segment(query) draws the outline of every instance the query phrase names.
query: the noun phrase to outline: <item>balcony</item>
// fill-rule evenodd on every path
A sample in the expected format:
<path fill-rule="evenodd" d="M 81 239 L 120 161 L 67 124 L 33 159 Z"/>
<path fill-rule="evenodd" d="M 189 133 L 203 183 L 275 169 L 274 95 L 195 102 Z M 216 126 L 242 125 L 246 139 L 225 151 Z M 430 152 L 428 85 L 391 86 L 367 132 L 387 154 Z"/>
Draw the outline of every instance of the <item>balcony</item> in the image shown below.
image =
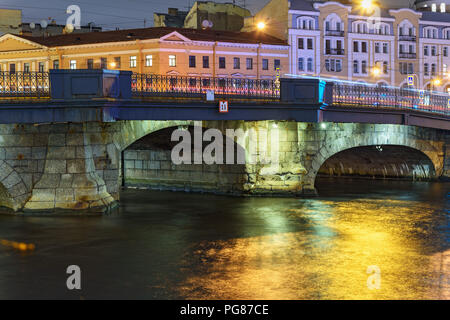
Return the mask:
<path fill-rule="evenodd" d="M 325 55 L 332 55 L 341 56 L 345 55 L 345 51 L 344 49 L 334 48 L 335 49 L 326 48 L 325 51 Z"/>
<path fill-rule="evenodd" d="M 325 36 L 331 36 L 340 37 L 344 37 L 344 31 L 336 30 L 326 30 L 325 32 Z"/>
<path fill-rule="evenodd" d="M 399 58 L 402 59 L 416 59 L 417 55 L 416 53 L 399 53 Z"/>
<path fill-rule="evenodd" d="M 416 36 L 408 35 L 400 35 L 398 40 L 401 41 L 408 41 L 415 42 L 416 40 Z"/>

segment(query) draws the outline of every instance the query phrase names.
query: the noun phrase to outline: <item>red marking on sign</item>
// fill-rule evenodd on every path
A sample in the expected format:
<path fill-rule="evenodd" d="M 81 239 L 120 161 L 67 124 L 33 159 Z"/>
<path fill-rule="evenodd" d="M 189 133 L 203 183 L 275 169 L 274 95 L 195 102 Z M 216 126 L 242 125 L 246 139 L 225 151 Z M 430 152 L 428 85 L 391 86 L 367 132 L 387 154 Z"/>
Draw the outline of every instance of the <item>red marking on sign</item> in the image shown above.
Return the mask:
<path fill-rule="evenodd" d="M 219 112 L 222 113 L 228 113 L 229 109 L 229 102 L 227 101 L 219 101 Z"/>

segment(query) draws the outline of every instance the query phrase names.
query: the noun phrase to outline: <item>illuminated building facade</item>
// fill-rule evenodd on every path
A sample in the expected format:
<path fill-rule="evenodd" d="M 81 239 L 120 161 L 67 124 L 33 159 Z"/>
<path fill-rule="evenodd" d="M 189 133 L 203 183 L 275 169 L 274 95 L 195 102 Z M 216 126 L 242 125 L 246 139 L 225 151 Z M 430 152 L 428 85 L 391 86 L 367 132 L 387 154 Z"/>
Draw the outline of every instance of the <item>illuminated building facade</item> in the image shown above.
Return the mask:
<path fill-rule="evenodd" d="M 95 69 L 102 68 L 128 70 L 138 73 L 168 75 L 214 77 L 227 77 L 257 79 L 272 79 L 279 73 L 289 72 L 288 46 L 285 41 L 257 32 L 250 33 L 169 28 L 147 28 L 128 30 L 62 35 L 43 38 L 6 34 L 0 38 L 0 66 L 2 71 L 17 72 L 44 71 L 51 69 Z"/>
<path fill-rule="evenodd" d="M 380 20 L 373 20 L 361 6 L 343 4 L 339 2 L 312 2 L 301 0 L 272 0 L 259 12 L 246 23 L 245 31 L 256 29 L 257 23 L 264 22 L 267 33 L 287 40 L 290 46 L 290 74 L 319 76 L 362 82 L 377 83 L 381 85 L 407 86 L 408 75 L 413 75 L 415 87 L 450 92 L 450 78 L 449 74 L 450 58 L 450 21 L 448 13 L 415 11 L 410 9 L 381 9 L 374 12 Z"/>

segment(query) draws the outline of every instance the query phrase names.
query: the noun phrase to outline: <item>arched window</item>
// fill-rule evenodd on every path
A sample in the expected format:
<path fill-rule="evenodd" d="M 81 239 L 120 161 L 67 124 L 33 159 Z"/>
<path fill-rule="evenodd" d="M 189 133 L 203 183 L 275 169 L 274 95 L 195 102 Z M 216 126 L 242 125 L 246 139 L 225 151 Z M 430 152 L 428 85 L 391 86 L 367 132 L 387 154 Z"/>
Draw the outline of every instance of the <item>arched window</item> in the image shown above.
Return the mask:
<path fill-rule="evenodd" d="M 315 19 L 310 17 L 301 17 L 297 18 L 297 27 L 298 29 L 311 30 L 315 30 Z"/>
<path fill-rule="evenodd" d="M 398 34 L 400 37 L 403 36 L 415 36 L 416 34 L 416 29 L 412 23 L 407 19 L 404 19 L 398 26 Z"/>
<path fill-rule="evenodd" d="M 434 39 L 438 38 L 438 29 L 434 27 L 425 27 L 423 30 L 423 37 L 426 38 L 434 38 Z"/>
<path fill-rule="evenodd" d="M 344 31 L 344 26 L 342 20 L 339 15 L 333 13 L 329 15 L 328 15 L 326 19 L 325 18 L 324 26 L 326 31 Z"/>

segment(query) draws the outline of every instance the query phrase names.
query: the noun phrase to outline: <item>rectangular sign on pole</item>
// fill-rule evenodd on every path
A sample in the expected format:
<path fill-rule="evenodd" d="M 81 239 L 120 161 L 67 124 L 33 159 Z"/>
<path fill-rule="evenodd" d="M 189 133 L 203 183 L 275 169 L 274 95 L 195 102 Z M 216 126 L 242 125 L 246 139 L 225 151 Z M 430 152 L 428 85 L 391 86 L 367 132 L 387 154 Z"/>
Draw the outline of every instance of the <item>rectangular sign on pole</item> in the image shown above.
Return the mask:
<path fill-rule="evenodd" d="M 222 113 L 228 113 L 229 109 L 229 105 L 228 101 L 224 100 L 220 100 L 222 101 L 219 101 L 219 112 Z"/>
<path fill-rule="evenodd" d="M 410 86 L 414 86 L 415 85 L 414 80 L 415 80 L 414 75 L 409 75 L 407 81 L 408 81 L 408 85 Z"/>

